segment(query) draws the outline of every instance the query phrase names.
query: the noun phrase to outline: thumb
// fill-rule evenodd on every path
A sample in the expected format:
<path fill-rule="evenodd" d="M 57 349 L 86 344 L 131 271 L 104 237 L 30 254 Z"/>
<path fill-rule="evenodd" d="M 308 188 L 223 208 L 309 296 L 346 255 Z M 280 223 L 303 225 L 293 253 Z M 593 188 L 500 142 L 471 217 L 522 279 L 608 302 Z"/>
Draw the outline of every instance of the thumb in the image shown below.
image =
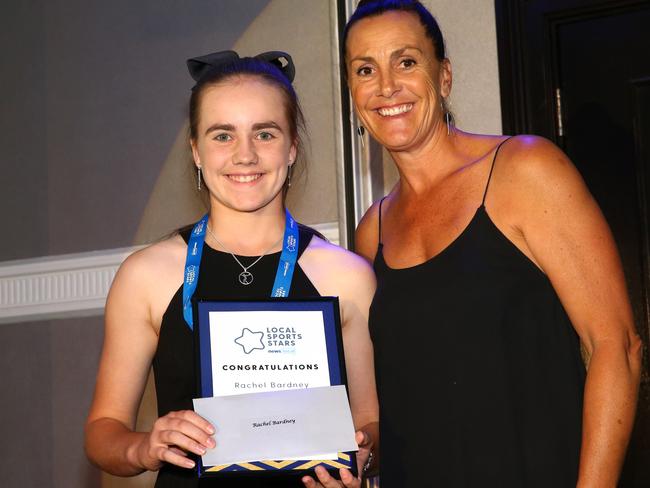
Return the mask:
<path fill-rule="evenodd" d="M 360 430 L 355 433 L 355 440 L 357 443 L 359 447 L 367 447 L 370 443 L 371 445 L 371 440 L 370 436 L 367 432 Z"/>

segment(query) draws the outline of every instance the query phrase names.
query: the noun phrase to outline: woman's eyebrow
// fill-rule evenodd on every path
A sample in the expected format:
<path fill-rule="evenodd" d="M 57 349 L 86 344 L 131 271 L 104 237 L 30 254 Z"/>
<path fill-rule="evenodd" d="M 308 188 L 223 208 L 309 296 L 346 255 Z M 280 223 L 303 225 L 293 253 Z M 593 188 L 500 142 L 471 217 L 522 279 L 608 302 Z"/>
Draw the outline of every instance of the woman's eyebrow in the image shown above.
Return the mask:
<path fill-rule="evenodd" d="M 262 129 L 275 129 L 279 131 L 282 131 L 281 127 L 275 122 L 273 121 L 263 121 L 265 122 L 261 122 L 253 124 L 252 128 L 254 131 Z"/>
<path fill-rule="evenodd" d="M 396 50 L 391 53 L 391 59 L 393 59 L 402 56 L 405 52 L 406 51 L 410 50 L 414 50 L 421 54 L 423 54 L 422 50 L 415 46 L 413 46 L 408 45 Z"/>
<path fill-rule="evenodd" d="M 205 135 L 215 131 L 227 131 L 234 132 L 236 129 L 234 125 L 226 123 L 216 123 L 206 128 Z M 282 132 L 281 128 L 276 122 L 272 121 L 264 121 L 253 124 L 252 129 L 254 131 L 265 129 L 275 129 Z"/>
<path fill-rule="evenodd" d="M 415 50 L 421 54 L 423 53 L 419 47 L 415 46 L 408 45 L 395 50 L 390 54 L 391 59 L 398 57 L 404 54 L 405 51 L 410 50 Z M 370 56 L 358 56 L 350 60 L 350 63 L 357 61 L 370 62 L 374 61 L 374 57 Z"/>
<path fill-rule="evenodd" d="M 217 123 L 208 127 L 205 132 L 205 135 L 209 134 L 210 132 L 222 130 L 225 131 L 234 131 L 235 129 L 234 125 L 231 124 Z"/>
<path fill-rule="evenodd" d="M 356 57 L 350 60 L 350 63 L 358 61 L 366 62 L 370 62 L 374 61 L 374 58 L 372 57 L 364 57 L 358 56 L 360 57 Z"/>

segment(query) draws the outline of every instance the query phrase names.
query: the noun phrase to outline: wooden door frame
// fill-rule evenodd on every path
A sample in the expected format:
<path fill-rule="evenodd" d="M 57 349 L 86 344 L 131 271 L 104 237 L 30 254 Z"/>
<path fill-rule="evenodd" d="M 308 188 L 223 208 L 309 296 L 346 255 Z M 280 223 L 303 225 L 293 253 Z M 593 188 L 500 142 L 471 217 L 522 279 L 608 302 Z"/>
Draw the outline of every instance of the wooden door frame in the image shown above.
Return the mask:
<path fill-rule="evenodd" d="M 530 107 L 527 94 L 528 86 L 524 68 L 524 60 L 528 53 L 523 38 L 524 21 L 522 5 L 522 0 L 495 0 L 498 57 L 503 130 L 506 134 L 531 133 L 529 121 Z M 587 5 L 583 7 L 564 10 L 560 13 L 549 12 L 546 16 L 545 34 L 550 38 L 544 53 L 550 60 L 542 59 L 546 102 L 552 106 L 554 102 L 552 89 L 559 81 L 558 73 L 553 70 L 555 54 L 555 34 L 558 26 L 564 23 L 601 16 L 605 13 L 616 12 L 621 13 L 647 7 L 647 0 L 608 0 L 595 5 Z M 558 142 L 553 131 L 546 134 L 539 134 Z"/>

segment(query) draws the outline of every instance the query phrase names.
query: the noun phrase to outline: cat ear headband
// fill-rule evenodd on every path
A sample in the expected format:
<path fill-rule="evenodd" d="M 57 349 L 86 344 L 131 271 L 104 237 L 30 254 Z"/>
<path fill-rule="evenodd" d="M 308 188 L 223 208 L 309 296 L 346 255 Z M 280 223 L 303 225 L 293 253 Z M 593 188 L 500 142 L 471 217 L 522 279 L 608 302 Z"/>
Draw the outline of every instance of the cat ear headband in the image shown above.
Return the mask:
<path fill-rule="evenodd" d="M 227 50 L 213 53 L 195 58 L 188 59 L 187 64 L 191 77 L 197 82 L 193 89 L 197 86 L 206 75 L 214 70 L 235 62 L 241 59 L 237 53 L 231 50 Z M 269 51 L 257 55 L 252 58 L 267 62 L 277 67 L 290 82 L 293 82 L 295 75 L 295 67 L 290 55 L 281 51 Z"/>

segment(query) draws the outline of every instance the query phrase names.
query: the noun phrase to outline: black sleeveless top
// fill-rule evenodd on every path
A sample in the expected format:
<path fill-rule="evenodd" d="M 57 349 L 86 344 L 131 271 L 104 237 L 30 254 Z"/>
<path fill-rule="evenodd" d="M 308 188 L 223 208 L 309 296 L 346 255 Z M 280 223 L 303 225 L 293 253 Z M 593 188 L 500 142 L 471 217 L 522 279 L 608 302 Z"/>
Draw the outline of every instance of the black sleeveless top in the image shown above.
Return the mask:
<path fill-rule="evenodd" d="M 497 229 L 483 206 L 489 183 L 488 177 L 483 202 L 462 234 L 438 255 L 421 264 L 402 269 L 391 269 L 384 260 L 381 239 L 381 203 L 379 211 L 379 244 L 374 266 L 379 284 L 370 309 L 370 329 L 374 347 L 380 410 L 381 488 L 406 487 L 513 487 L 565 488 L 576 486 L 581 439 L 582 405 L 585 370 L 580 355 L 579 340 L 548 278 Z"/>
<path fill-rule="evenodd" d="M 182 309 L 182 284 L 171 300 L 163 316 L 153 365 L 159 417 L 176 410 L 192 410 L 192 398 L 196 398 L 197 390 L 194 366 L 194 350 L 193 333 L 184 321 Z M 249 285 L 240 285 L 238 275 L 242 270 L 229 253 L 216 251 L 205 244 L 201 258 L 199 278 L 195 293 L 197 297 L 218 299 L 265 298 L 270 296 L 281 252 L 264 256 L 250 271 L 254 276 L 254 281 Z M 196 470 L 190 470 L 166 464 L 159 472 L 155 488 L 184 488 L 204 486 L 251 488 L 299 487 L 303 485 L 298 478 L 235 478 L 223 479 L 207 478 L 197 479 Z M 289 297 L 314 297 L 320 294 L 297 263 L 294 273 Z M 311 240 L 314 232 L 310 229 L 300 225 L 299 236 L 299 258 Z M 237 256 L 245 266 L 251 263 L 257 258 L 244 256 Z M 188 242 L 191 229 L 180 234 Z"/>

